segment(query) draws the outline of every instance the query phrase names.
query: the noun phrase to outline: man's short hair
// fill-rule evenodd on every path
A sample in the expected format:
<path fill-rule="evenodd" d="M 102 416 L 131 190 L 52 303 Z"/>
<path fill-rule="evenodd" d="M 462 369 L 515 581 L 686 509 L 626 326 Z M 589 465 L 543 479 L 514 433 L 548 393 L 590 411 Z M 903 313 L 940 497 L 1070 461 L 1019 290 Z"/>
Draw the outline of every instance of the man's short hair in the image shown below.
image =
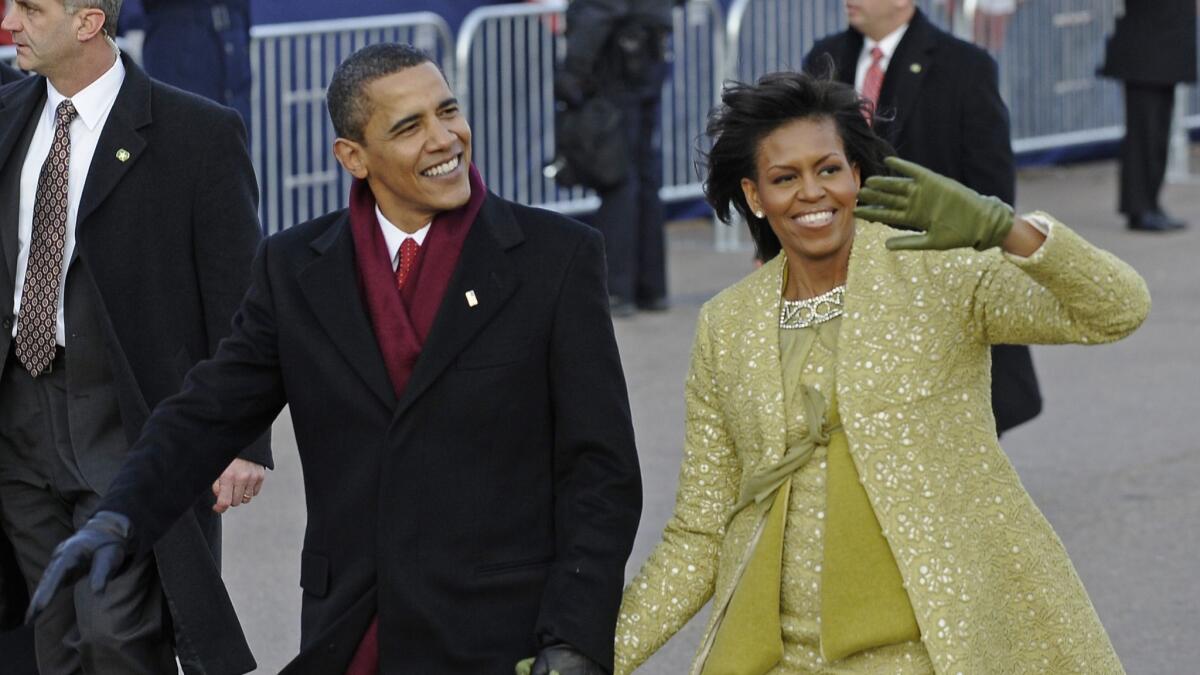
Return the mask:
<path fill-rule="evenodd" d="M 123 0 L 63 0 L 64 6 L 68 12 L 73 12 L 83 8 L 97 8 L 104 12 L 106 19 L 103 27 L 108 36 L 115 40 L 117 33 L 117 24 Z"/>
<path fill-rule="evenodd" d="M 409 44 L 401 43 L 388 43 L 368 46 L 352 54 L 337 67 L 327 90 L 327 104 L 336 135 L 362 143 L 364 138 L 363 132 L 372 113 L 371 102 L 366 90 L 370 83 L 380 78 L 427 62 L 436 64 L 430 54 Z"/>

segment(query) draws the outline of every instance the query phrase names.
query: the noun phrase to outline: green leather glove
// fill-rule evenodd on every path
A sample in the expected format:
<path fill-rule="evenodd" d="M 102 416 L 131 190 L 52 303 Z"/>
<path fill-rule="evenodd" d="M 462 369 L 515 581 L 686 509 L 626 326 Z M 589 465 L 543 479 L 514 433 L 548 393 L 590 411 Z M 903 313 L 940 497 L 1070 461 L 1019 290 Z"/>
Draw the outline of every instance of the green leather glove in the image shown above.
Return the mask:
<path fill-rule="evenodd" d="M 902 177 L 871 176 L 860 191 L 855 216 L 863 219 L 921 231 L 923 233 L 890 238 L 885 242 L 889 250 L 944 250 L 969 246 L 981 251 L 1000 245 L 1011 229 L 1014 217 L 1012 208 L 996 197 L 985 197 L 954 180 L 897 157 L 887 157 L 885 163 Z"/>

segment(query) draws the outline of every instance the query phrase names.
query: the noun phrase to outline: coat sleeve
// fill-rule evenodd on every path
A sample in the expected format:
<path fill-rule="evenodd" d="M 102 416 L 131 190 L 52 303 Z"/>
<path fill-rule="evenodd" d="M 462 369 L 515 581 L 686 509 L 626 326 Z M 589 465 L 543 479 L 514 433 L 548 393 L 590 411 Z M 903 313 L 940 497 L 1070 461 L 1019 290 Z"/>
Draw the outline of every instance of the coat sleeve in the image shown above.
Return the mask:
<path fill-rule="evenodd" d="M 1073 343 L 1085 344 L 1113 342 L 1130 334 L 1145 320 L 1150 308 L 1150 296 L 1145 281 L 1133 268 L 1110 253 L 1094 247 L 1064 225 L 1053 220 L 1046 240 L 1034 254 L 1026 258 L 1001 253 L 988 255 L 989 264 L 981 273 L 973 295 L 971 316 L 976 337 L 983 342 L 993 344 L 1050 344 Z"/>
<path fill-rule="evenodd" d="M 207 357 L 217 352 L 218 343 L 230 334 L 232 318 L 250 283 L 251 266 L 255 250 L 262 237 L 257 213 L 258 195 L 256 180 L 247 148 L 246 131 L 240 118 L 233 111 L 221 109 L 220 129 L 205 146 L 207 151 L 202 160 L 204 164 L 193 208 L 194 237 L 193 246 L 208 345 Z M 244 447 L 239 457 L 269 467 L 273 467 L 269 433 Z"/>
<path fill-rule="evenodd" d="M 535 631 L 542 642 L 566 642 L 611 670 L 614 629 L 626 564 L 638 526 L 642 501 L 640 471 L 635 445 L 627 391 L 608 308 L 602 240 L 599 232 L 589 229 L 584 232 L 565 273 L 555 307 L 549 349 L 550 397 L 555 421 L 553 459 L 556 557 L 546 585 Z"/>
<path fill-rule="evenodd" d="M 728 516 L 737 498 L 741 466 L 718 399 L 719 386 L 716 381 L 707 321 L 703 311 L 698 324 L 689 373 L 685 385 L 686 417 L 683 459 L 673 515 L 667 523 L 660 542 L 625 591 L 618 619 L 616 639 L 616 675 L 631 673 L 682 628 L 703 606 L 714 593 L 722 538 Z"/>
<path fill-rule="evenodd" d="M 963 69 L 960 76 L 968 80 L 962 97 L 961 138 L 963 142 L 961 182 L 983 195 L 994 196 L 1011 205 L 1015 202 L 1015 167 L 1011 141 L 1010 120 L 1008 110 L 999 93 L 997 63 L 981 49 L 972 56 L 976 67 Z"/>
<path fill-rule="evenodd" d="M 213 358 L 200 363 L 187 374 L 181 391 L 157 405 L 130 451 L 108 493 L 97 510 L 111 510 L 128 516 L 133 524 L 133 535 L 139 553 L 147 552 L 161 535 L 207 490 L 240 449 L 265 433 L 285 403 L 285 393 L 278 360 L 275 317 L 267 271 L 269 242 L 263 242 L 255 259 L 251 286 L 234 319 L 232 336 L 222 342 Z"/>

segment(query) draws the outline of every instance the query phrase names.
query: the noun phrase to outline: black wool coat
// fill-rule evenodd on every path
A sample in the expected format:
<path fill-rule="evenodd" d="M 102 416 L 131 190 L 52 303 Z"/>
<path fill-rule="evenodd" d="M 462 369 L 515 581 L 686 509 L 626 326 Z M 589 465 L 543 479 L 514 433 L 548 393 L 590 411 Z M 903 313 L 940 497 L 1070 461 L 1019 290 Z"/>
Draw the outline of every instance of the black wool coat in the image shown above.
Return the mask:
<path fill-rule="evenodd" d="M 1173 85 L 1182 82 L 1195 82 L 1197 78 L 1197 6 L 1195 0 L 1125 0 L 1125 14 L 1117 18 L 1114 30 L 1107 41 L 1104 64 L 1098 69 L 1101 75 L 1120 80 L 1144 84 Z"/>
<path fill-rule="evenodd" d="M 983 49 L 956 38 L 933 25 L 918 9 L 888 64 L 879 98 L 878 113 L 886 119 L 876 121 L 876 132 L 890 142 L 898 155 L 960 182 L 983 195 L 995 196 L 1009 204 L 1015 203 L 1015 168 L 1011 142 L 1008 110 L 999 94 L 997 64 Z M 1041 398 L 1028 346 L 1000 345 L 993 348 L 992 386 L 993 406 L 999 432 L 1035 417 L 1041 411 Z M 864 36 L 851 28 L 818 41 L 804 60 L 805 71 L 824 77 L 832 61 L 836 80 L 853 85 Z"/>
<path fill-rule="evenodd" d="M 152 409 L 159 402 L 178 391 L 190 366 L 214 353 L 220 340 L 231 331 L 231 319 L 249 283 L 250 263 L 261 234 L 257 219 L 257 189 L 241 120 L 232 110 L 151 80 L 131 59 L 123 57 L 126 76 L 97 145 L 80 201 L 76 227 L 76 250 L 67 272 L 67 369 L 74 374 L 92 371 L 102 360 L 114 380 L 124 432 L 132 445 Z M 170 523 L 154 552 L 181 649 L 211 673 L 241 674 L 254 668 L 254 662 L 219 574 L 219 517 L 211 511 L 212 495 L 196 492 Z M 26 150 L 17 143 L 32 118 L 42 110 L 46 95 L 46 78 L 37 76 L 0 88 L 0 164 L 23 160 Z M 5 362 L 10 349 L 18 224 L 0 216 L 0 324 L 0 368 L 21 366 Z M 125 456 L 107 456 L 77 448 L 76 457 L 85 478 L 103 494 Z M 229 454 L 271 466 L 268 438 L 247 439 Z M 76 291 L 88 293 L 86 304 L 71 304 Z M 75 330 L 81 325 L 97 325 L 99 333 L 87 334 Z M 24 586 L 20 581 L 0 584 L 0 590 Z M 76 321 L 85 311 L 93 322 Z"/>
<path fill-rule="evenodd" d="M 233 337 L 222 343 L 215 358 L 192 369 L 182 393 L 157 408 L 103 507 L 127 514 L 148 541 L 208 485 L 236 447 L 261 433 L 286 404 L 292 416 L 304 477 L 308 522 L 300 559 L 302 590 L 301 653 L 285 673 L 343 673 L 372 616 L 379 615 L 381 673 L 504 674 L 546 640 L 566 641 L 611 669 L 615 621 L 641 504 L 640 477 L 624 380 L 608 310 L 602 244 L 598 232 L 559 215 L 517 205 L 489 194 L 469 232 L 430 333 L 401 397 L 394 394 L 359 287 L 348 213 L 341 210 L 268 237 L 256 256 L 252 286 L 236 317 Z"/>

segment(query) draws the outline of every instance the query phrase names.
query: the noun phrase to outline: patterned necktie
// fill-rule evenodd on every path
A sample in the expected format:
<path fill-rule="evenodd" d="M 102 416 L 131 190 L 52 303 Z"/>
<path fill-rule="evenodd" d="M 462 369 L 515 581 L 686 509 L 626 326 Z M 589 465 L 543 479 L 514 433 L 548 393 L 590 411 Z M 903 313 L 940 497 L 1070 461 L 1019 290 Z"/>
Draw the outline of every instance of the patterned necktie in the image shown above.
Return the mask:
<path fill-rule="evenodd" d="M 419 247 L 419 246 L 414 238 L 409 237 L 404 240 L 401 245 L 399 251 L 399 261 L 396 270 L 396 278 L 397 288 L 402 290 L 408 277 L 412 270 Z"/>
<path fill-rule="evenodd" d="M 862 96 L 867 99 L 877 106 L 879 96 L 883 82 L 884 72 L 881 66 L 881 62 L 884 55 L 881 49 L 877 45 L 871 49 L 871 53 L 872 60 L 866 72 L 862 86 Z M 867 118 L 869 124 L 871 121 L 871 117 L 868 113 Z"/>
<path fill-rule="evenodd" d="M 55 128 L 51 147 L 40 173 L 35 197 L 30 246 L 19 311 L 15 353 L 20 363 L 35 377 L 47 369 L 54 358 L 57 311 L 66 235 L 68 204 L 68 175 L 70 151 L 70 124 L 78 113 L 70 100 L 63 100 L 55 110 Z"/>

